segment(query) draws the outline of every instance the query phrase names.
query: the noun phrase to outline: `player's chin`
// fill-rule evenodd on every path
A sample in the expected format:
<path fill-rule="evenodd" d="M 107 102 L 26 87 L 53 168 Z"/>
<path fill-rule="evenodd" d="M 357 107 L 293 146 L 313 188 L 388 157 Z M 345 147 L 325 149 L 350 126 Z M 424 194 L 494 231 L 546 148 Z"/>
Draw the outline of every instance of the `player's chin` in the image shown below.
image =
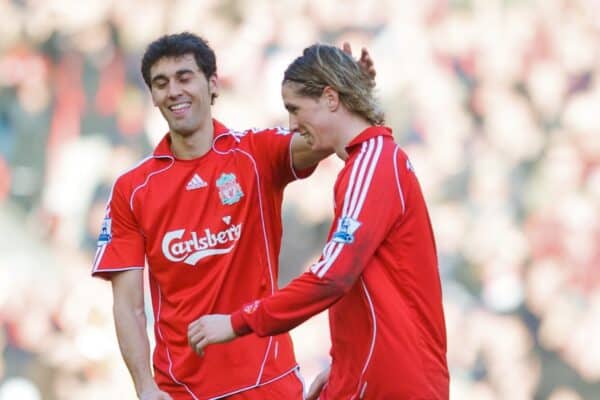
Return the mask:
<path fill-rule="evenodd" d="M 326 148 L 318 141 L 313 138 L 310 138 L 307 142 L 311 148 L 311 150 L 316 151 L 326 150 Z"/>
<path fill-rule="evenodd" d="M 195 132 L 196 131 L 195 127 L 190 124 L 186 123 L 182 121 L 174 121 L 170 124 L 170 128 L 171 132 L 175 132 L 181 136 L 186 137 L 192 136 Z"/>
<path fill-rule="evenodd" d="M 307 134 L 303 134 L 301 135 L 304 140 L 308 145 L 312 147 L 314 145 L 314 141 L 313 141 L 311 136 Z"/>

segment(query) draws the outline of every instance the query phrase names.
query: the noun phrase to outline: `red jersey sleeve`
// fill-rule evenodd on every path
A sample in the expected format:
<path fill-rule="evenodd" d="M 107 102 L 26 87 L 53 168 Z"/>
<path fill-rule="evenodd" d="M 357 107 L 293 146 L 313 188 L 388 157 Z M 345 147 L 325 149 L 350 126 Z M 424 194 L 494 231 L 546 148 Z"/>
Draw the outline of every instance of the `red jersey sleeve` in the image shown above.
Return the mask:
<path fill-rule="evenodd" d="M 347 163 L 338 178 L 335 191 L 335 219 L 326 245 L 318 262 L 311 266 L 310 270 L 294 280 L 286 287 L 270 297 L 251 303 L 232 315 L 232 325 L 238 336 L 252 331 L 260 336 L 277 334 L 289 330 L 332 305 L 351 289 L 391 229 L 402 216 L 404 204 L 399 192 L 394 187 L 397 177 L 391 150 L 383 152 L 384 138 L 378 137 L 363 143 L 360 152 L 351 163 Z"/>
<path fill-rule="evenodd" d="M 308 177 L 314 170 L 316 166 L 300 171 L 296 170 L 293 165 L 291 150 L 291 144 L 294 134 L 288 130 L 283 128 L 275 128 L 263 130 L 251 130 L 245 135 L 248 139 L 248 143 L 252 148 L 253 155 L 259 167 L 263 173 L 268 172 L 265 176 L 269 178 L 276 186 L 283 187 L 294 180 Z"/>
<path fill-rule="evenodd" d="M 144 238 L 129 205 L 129 196 L 127 196 L 127 186 L 122 177 L 117 180 L 114 186 L 107 206 L 106 213 L 98 240 L 97 250 L 91 275 L 107 279 L 111 277 L 109 273 L 133 269 L 143 269 L 145 264 Z"/>

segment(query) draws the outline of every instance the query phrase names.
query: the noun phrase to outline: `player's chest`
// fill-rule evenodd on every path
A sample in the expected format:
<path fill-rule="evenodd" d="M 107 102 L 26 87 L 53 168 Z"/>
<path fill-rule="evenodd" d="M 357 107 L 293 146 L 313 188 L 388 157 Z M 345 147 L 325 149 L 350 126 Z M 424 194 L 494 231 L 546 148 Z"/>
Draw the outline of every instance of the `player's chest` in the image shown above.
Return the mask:
<path fill-rule="evenodd" d="M 195 163 L 175 162 L 168 170 L 149 179 L 148 183 L 134 199 L 135 203 L 136 217 L 147 236 L 153 232 L 166 231 L 179 227 L 197 228 L 210 223 L 210 221 L 232 218 L 242 218 L 256 201 L 256 195 L 258 187 L 258 175 L 252 163 L 236 157 L 223 157 L 208 163 Z"/>

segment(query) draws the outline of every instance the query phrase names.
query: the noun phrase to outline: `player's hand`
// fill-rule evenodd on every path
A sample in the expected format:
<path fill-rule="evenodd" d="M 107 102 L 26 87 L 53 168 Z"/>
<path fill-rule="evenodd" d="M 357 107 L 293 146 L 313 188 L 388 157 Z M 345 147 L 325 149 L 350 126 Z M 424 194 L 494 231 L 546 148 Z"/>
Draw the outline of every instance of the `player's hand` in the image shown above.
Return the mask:
<path fill-rule="evenodd" d="M 232 327 L 230 315 L 216 314 L 206 315 L 190 323 L 188 327 L 188 341 L 193 350 L 198 354 L 202 356 L 204 353 L 204 349 L 207 345 L 211 344 L 228 342 L 234 339 L 236 335 Z"/>
<path fill-rule="evenodd" d="M 146 390 L 139 394 L 139 399 L 142 400 L 173 400 L 171 396 L 165 392 L 162 391 L 156 387 Z"/>
<path fill-rule="evenodd" d="M 373 61 L 367 49 L 364 46 L 361 50 L 361 55 L 358 61 L 359 64 L 362 69 L 367 72 L 371 79 L 375 79 L 376 75 L 376 72 Z M 344 42 L 342 46 L 342 50 L 349 55 L 352 56 L 352 50 L 350 45 L 348 42 Z"/>
<path fill-rule="evenodd" d="M 306 400 L 316 400 L 318 399 L 323 388 L 327 382 L 329 378 L 330 372 L 330 367 L 323 371 L 315 378 L 310 387 L 307 395 Z"/>

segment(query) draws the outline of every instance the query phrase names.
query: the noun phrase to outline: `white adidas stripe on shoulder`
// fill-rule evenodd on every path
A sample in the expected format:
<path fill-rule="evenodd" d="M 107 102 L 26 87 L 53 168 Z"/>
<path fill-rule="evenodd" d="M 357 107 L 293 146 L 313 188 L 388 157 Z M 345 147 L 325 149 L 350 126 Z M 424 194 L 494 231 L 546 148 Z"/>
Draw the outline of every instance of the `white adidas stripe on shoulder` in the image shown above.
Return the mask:
<path fill-rule="evenodd" d="M 360 153 L 354 163 L 350 176 L 349 181 L 345 195 L 344 202 L 342 206 L 342 217 L 348 214 L 348 208 L 351 201 L 351 196 L 353 191 L 349 189 L 355 186 L 356 176 L 357 172 L 362 164 L 366 154 L 370 153 L 370 147 L 368 146 L 368 142 L 363 142 Z M 318 265 L 317 270 L 321 266 L 325 264 L 326 260 L 330 258 L 332 254 L 341 244 L 337 242 L 330 241 L 325 247 L 323 252 L 324 258 Z"/>
<path fill-rule="evenodd" d="M 361 151 L 353 165 L 348 185 L 346 190 L 342 212 L 340 218 L 347 216 L 353 219 L 357 219 L 362 209 L 373 178 L 374 172 L 380 157 L 383 145 L 383 137 L 379 137 L 373 138 L 362 144 Z M 338 257 L 344 247 L 344 243 L 330 241 L 325 247 L 323 253 L 323 260 L 314 264 L 311 268 L 311 271 L 321 278 L 325 275 Z"/>

